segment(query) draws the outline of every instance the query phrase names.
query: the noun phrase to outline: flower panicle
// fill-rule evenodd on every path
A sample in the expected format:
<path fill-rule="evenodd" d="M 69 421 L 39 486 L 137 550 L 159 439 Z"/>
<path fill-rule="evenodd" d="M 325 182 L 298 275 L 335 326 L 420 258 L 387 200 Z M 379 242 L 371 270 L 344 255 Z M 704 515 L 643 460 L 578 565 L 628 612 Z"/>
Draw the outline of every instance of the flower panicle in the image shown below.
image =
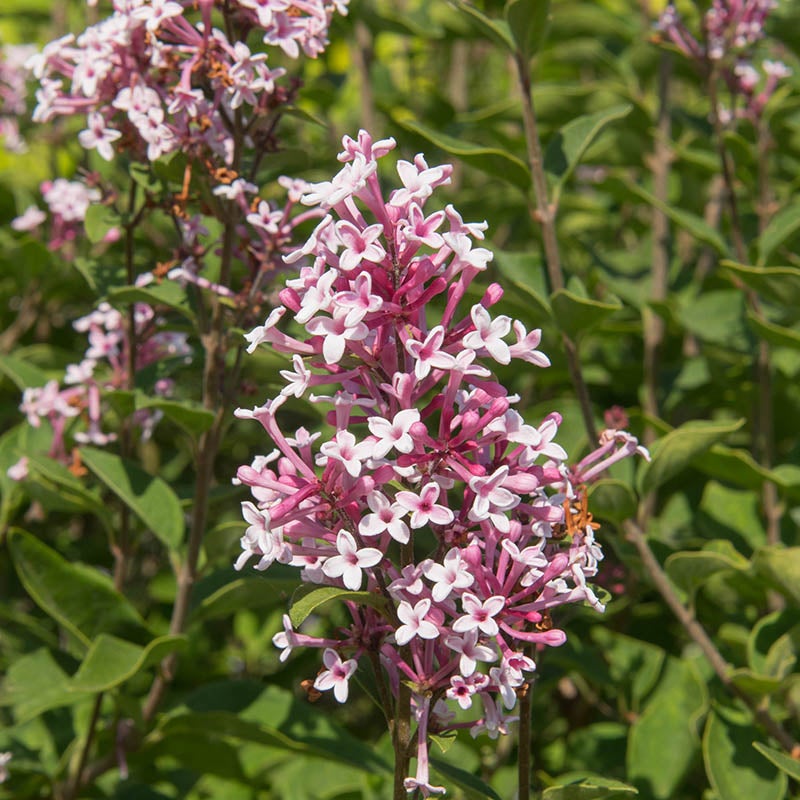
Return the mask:
<path fill-rule="evenodd" d="M 278 450 L 238 469 L 237 481 L 249 487 L 253 498 L 242 506 L 247 523 L 237 569 L 255 558 L 255 569 L 266 570 L 275 562 L 297 566 L 304 581 L 383 597 L 382 610 L 349 594 L 352 624 L 334 644 L 295 633 L 287 616 L 275 642 L 283 651 L 300 642 L 323 648 L 325 668 L 313 684 L 318 691 L 332 690 L 341 703 L 348 698 L 347 682 L 366 653 L 378 657 L 395 692 L 401 679 L 412 684 L 419 723 L 417 775 L 405 784 L 427 796 L 444 790 L 428 783 L 427 733 L 448 730 L 447 702 L 482 709 L 471 729 L 494 737 L 507 731 L 519 691 L 534 668 L 537 648 L 562 644 L 566 637 L 551 618 L 561 604 L 583 602 L 604 609 L 590 584 L 603 557 L 591 519 L 567 532 L 565 509 L 577 488 L 618 458 L 644 451 L 630 434 L 609 429 L 595 452 L 570 471 L 567 453 L 555 440 L 562 417 L 555 411 L 536 424 L 527 421 L 490 367 L 520 360 L 545 369 L 550 360 L 537 350 L 542 334 L 491 310 L 504 294 L 494 283 L 464 313 L 460 311 L 476 278 L 485 271 L 493 253 L 480 245 L 486 224 L 465 223 L 453 207 L 427 214 L 424 206 L 437 188 L 449 182 L 450 166 L 429 166 L 422 155 L 396 165 L 401 186 L 385 196 L 377 177 L 378 161 L 394 149 L 393 139 L 376 141 L 364 130 L 343 140 L 342 168 L 331 180 L 309 185 L 301 201 L 326 213 L 305 243 L 285 258 L 300 269 L 279 295 L 283 304 L 246 336 L 250 352 L 266 344 L 292 357 L 292 368 L 281 372 L 286 384 L 279 396 L 237 416 L 259 420 Z M 289 436 L 278 419 L 289 396 L 327 404 L 335 434 L 326 442 L 303 428 Z M 444 309 L 439 320 L 433 319 L 432 308 Z"/>

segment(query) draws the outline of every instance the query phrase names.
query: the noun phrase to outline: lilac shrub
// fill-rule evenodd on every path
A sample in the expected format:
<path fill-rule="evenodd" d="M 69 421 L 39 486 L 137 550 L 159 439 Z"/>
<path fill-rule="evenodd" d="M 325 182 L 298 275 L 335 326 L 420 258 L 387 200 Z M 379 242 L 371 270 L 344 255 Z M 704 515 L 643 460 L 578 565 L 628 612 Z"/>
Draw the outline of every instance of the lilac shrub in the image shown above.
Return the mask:
<path fill-rule="evenodd" d="M 467 727 L 473 736 L 507 734 L 519 693 L 536 667 L 537 648 L 562 645 L 567 635 L 551 619 L 561 605 L 585 602 L 600 612 L 604 607 L 590 583 L 603 556 L 590 516 L 580 511 L 583 485 L 612 463 L 643 448 L 627 433 L 607 428 L 597 450 L 571 469 L 566 451 L 555 441 L 562 418 L 556 410 L 532 425 L 487 365 L 521 361 L 541 370 L 550 361 L 538 348 L 542 333 L 506 316 L 489 314 L 504 292 L 495 282 L 474 295 L 474 280 L 485 271 L 493 253 L 481 245 L 487 223 L 465 223 L 453 205 L 426 215 L 424 208 L 435 189 L 450 181 L 451 165 L 429 167 L 422 155 L 396 165 L 402 187 L 383 197 L 376 163 L 395 147 L 394 139 L 376 141 L 362 130 L 357 139 L 343 138 L 342 169 L 331 181 L 308 185 L 301 201 L 326 213 L 305 244 L 285 259 L 303 265 L 280 293 L 281 305 L 246 336 L 250 352 L 265 344 L 292 357 L 292 367 L 281 372 L 285 385 L 280 394 L 253 410 L 239 409 L 236 416 L 259 421 L 277 448 L 238 470 L 237 481 L 249 487 L 253 498 L 241 505 L 246 523 L 237 570 L 252 560 L 261 572 L 276 562 L 297 567 L 306 584 L 340 588 L 353 623 L 333 638 L 318 638 L 296 631 L 288 614 L 274 640 L 285 660 L 294 647 L 320 647 L 324 667 L 312 685 L 319 692 L 331 690 L 339 703 L 349 699 L 349 682 L 365 656 L 381 667 L 375 678 L 397 699 L 401 685 L 410 686 L 417 743 L 417 774 L 404 780 L 406 789 L 427 796 L 445 791 L 429 782 L 428 735 Z M 279 418 L 289 397 L 327 406 L 332 435 L 301 429 L 288 433 Z M 471 714 L 454 716 L 448 704 Z M 386 708 L 390 720 L 403 712 Z"/>

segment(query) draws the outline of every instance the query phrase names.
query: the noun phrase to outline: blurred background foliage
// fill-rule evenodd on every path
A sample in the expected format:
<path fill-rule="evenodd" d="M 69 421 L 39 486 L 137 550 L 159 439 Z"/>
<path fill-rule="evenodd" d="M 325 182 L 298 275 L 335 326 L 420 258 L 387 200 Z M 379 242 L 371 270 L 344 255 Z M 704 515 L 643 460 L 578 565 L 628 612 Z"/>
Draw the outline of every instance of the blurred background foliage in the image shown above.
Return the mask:
<path fill-rule="evenodd" d="M 533 758 L 536 786 L 548 799 L 640 796 L 644 800 L 775 800 L 796 794 L 800 767 L 760 725 L 752 709 L 763 709 L 796 736 L 800 691 L 796 666 L 800 637 L 800 381 L 800 208 L 794 199 L 800 174 L 800 5 L 784 0 L 773 13 L 764 47 L 795 69 L 767 108 L 767 225 L 759 224 L 759 132 L 746 121 L 729 135 L 748 261 L 737 266 L 728 216 L 720 207 L 719 165 L 705 92 L 692 65 L 658 36 L 654 23 L 664 4 L 621 0 L 554 0 L 546 39 L 533 62 L 533 96 L 553 181 L 560 189 L 557 228 L 568 288 L 556 297 L 548 284 L 539 227 L 533 220 L 520 97 L 509 55 L 461 3 L 423 0 L 352 0 L 348 17 L 335 20 L 329 49 L 318 60 L 286 65 L 303 80 L 297 114 L 283 121 L 283 149 L 263 162 L 264 197 L 281 196 L 270 180 L 283 173 L 321 181 L 332 174 L 341 136 L 365 127 L 377 137 L 394 136 L 403 158 L 423 151 L 430 164 L 453 161 L 456 171 L 440 202 L 453 202 L 466 220 L 487 220 L 494 259 L 486 278 L 500 282 L 508 292 L 497 310 L 543 330 L 543 347 L 554 364 L 548 371 L 501 368 L 500 377 L 523 398 L 531 420 L 557 409 L 564 417 L 560 441 L 575 457 L 590 446 L 567 367 L 562 335 L 576 343 L 597 421 L 614 405 L 626 409 L 633 431 L 653 446 L 653 465 L 625 462 L 593 488 L 590 500 L 606 555 L 602 581 L 611 598 L 604 616 L 581 608 L 557 620 L 569 633 L 566 645 L 540 654 L 533 696 Z M 223 443 L 189 624 L 182 637 L 167 637 L 181 543 L 168 547 L 142 523 L 125 598 L 110 589 L 108 533 L 120 512 L 119 500 L 94 476 L 69 477 L 46 461 L 47 435 L 26 426 L 18 409 L 21 389 L 33 379 L 59 378 L 85 345 L 70 324 L 98 302 L 83 274 L 38 240 L 11 231 L 9 221 L 36 200 L 39 182 L 85 169 L 125 170 L 95 161 L 74 140 L 80 120 L 42 126 L 23 124 L 27 153 L 0 152 L 0 493 L 0 749 L 14 754 L 0 798 L 50 798 L 75 770 L 96 703 L 101 720 L 91 749 L 104 767 L 79 797 L 152 799 L 171 798 L 370 800 L 389 796 L 391 747 L 365 685 L 343 709 L 326 696 L 312 705 L 298 685 L 317 671 L 317 653 L 299 653 L 282 665 L 271 642 L 294 589 L 294 572 L 276 565 L 265 575 L 234 573 L 243 492 L 229 483 L 238 465 L 271 448 L 250 424 L 232 422 Z M 516 737 L 492 741 L 461 736 L 442 742 L 434 765 L 454 798 L 514 797 Z M 197 430 L 176 410 L 136 452 L 146 472 L 162 477 L 184 513 L 190 505 Z M 5 0 L 0 9 L 0 41 L 41 44 L 102 14 L 77 2 Z M 637 516 L 675 597 L 710 635 L 730 671 L 723 681 L 660 594 L 623 524 Z M 240 405 L 251 406 L 274 394 L 283 357 L 263 350 L 246 361 Z M 160 658 L 173 650 L 181 657 L 162 715 L 142 726 L 141 704 Z M 759 340 L 771 345 L 770 464 L 757 444 L 763 399 L 755 367 Z M 138 267 L 152 270 L 167 234 L 156 219 L 136 249 Z M 574 169 L 565 172 L 563 144 L 571 123 L 581 118 L 586 147 Z M 655 320 L 664 328 L 649 390 L 643 366 L 645 330 Z M 182 401 L 198 397 L 198 365 L 174 365 Z M 767 539 L 764 500 L 767 483 L 776 491 L 779 537 Z M 5 474 L 23 452 L 39 458 L 28 481 L 18 485 Z M 668 292 L 661 298 L 652 289 L 654 251 L 667 257 Z M 666 149 L 658 148 L 665 75 L 668 87 Z M 296 425 L 322 425 L 315 405 L 296 411 Z M 665 156 L 669 163 L 665 195 L 659 198 L 654 175 Z M 94 243 L 92 258 L 113 266 L 116 250 Z M 488 19 L 502 19 L 504 3 L 476 3 Z M 333 606 L 311 625 L 335 626 L 342 610 Z M 667 221 L 666 241 L 655 241 L 656 214 Z M 186 317 L 172 315 L 174 330 L 191 330 Z M 700 12 L 689 2 L 678 5 L 689 21 Z M 748 289 L 761 299 L 757 315 L 746 300 Z"/>

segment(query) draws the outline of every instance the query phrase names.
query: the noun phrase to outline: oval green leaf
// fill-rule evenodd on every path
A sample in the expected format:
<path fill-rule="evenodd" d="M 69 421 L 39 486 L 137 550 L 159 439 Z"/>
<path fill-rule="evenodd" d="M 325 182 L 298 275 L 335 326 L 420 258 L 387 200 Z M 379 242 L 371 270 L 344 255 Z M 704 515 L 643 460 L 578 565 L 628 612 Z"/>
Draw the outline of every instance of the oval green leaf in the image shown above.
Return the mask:
<path fill-rule="evenodd" d="M 183 541 L 184 521 L 180 500 L 165 481 L 146 472 L 137 465 L 114 454 L 93 448 L 84 447 L 79 450 L 82 459 L 89 469 L 137 515 L 149 530 L 171 549 L 177 549 Z"/>
<path fill-rule="evenodd" d="M 153 283 L 145 287 L 125 286 L 111 289 L 108 294 L 108 300 L 115 304 L 145 303 L 156 306 L 166 306 L 182 314 L 190 320 L 194 320 L 194 314 L 190 306 L 185 288 L 175 281 L 167 280 L 158 283 Z"/>
<path fill-rule="evenodd" d="M 495 790 L 475 775 L 440 758 L 430 757 L 430 763 L 434 771 L 440 774 L 453 784 L 459 786 L 470 800 L 484 800 L 488 797 L 492 800 L 502 800 Z"/>
<path fill-rule="evenodd" d="M 93 204 L 87 209 L 84 221 L 84 226 L 88 240 L 92 243 L 97 243 L 101 242 L 111 229 L 120 226 L 121 220 L 118 214 L 111 207 L 98 204 Z"/>
<path fill-rule="evenodd" d="M 772 588 L 776 589 L 790 599 L 796 604 L 800 605 L 800 547 L 767 546 L 759 549 L 753 559 L 753 567 L 756 573 L 766 580 Z"/>
<path fill-rule="evenodd" d="M 758 239 L 759 267 L 764 265 L 777 247 L 784 243 L 800 229 L 800 203 L 794 203 L 780 211 L 772 218 Z"/>
<path fill-rule="evenodd" d="M 21 358 L 3 354 L 0 358 L 0 372 L 10 379 L 17 387 L 21 391 L 27 388 L 42 387 L 48 382 L 48 376 L 43 371 Z"/>
<path fill-rule="evenodd" d="M 494 178 L 500 177 L 525 192 L 529 189 L 531 182 L 530 174 L 526 165 L 516 157 L 501 149 L 471 143 L 443 133 L 413 120 L 404 119 L 399 115 L 394 115 L 395 122 L 405 129 L 422 137 L 447 153 L 456 156 L 466 164 L 487 173 Z"/>
<path fill-rule="evenodd" d="M 708 718 L 703 740 L 703 753 L 707 776 L 719 800 L 784 800 L 787 785 L 786 775 L 761 758 L 754 752 L 752 744 L 759 731 L 753 727 L 735 724 L 712 712 Z"/>
<path fill-rule="evenodd" d="M 594 516 L 600 519 L 606 519 L 618 524 L 635 515 L 637 506 L 637 499 L 633 491 L 627 483 L 614 479 L 601 479 L 590 487 L 588 496 L 590 509 Z"/>
<path fill-rule="evenodd" d="M 331 586 L 318 587 L 306 584 L 298 588 L 293 595 L 289 612 L 289 616 L 295 629 L 311 614 L 322 606 L 335 600 L 350 601 L 369 606 L 382 613 L 386 612 L 386 601 L 383 596 L 372 592 L 362 591 L 353 591 Z"/>
<path fill-rule="evenodd" d="M 744 418 L 733 422 L 719 422 L 697 421 L 687 423 L 658 440 L 651 449 L 651 462 L 644 465 L 641 472 L 640 484 L 643 492 L 651 491 L 679 473 L 687 467 L 693 459 L 741 428 L 745 422 Z"/>
<path fill-rule="evenodd" d="M 188 640 L 183 636 L 165 636 L 154 639 L 145 648 L 108 634 L 100 634 L 92 643 L 81 665 L 71 681 L 71 687 L 73 691 L 97 693 L 111 689 L 123 683 L 147 667 L 159 661 L 168 654 L 185 648 Z"/>
<path fill-rule="evenodd" d="M 559 328 L 573 340 L 583 333 L 599 325 L 614 313 L 620 310 L 622 306 L 618 301 L 610 302 L 604 302 L 581 296 L 566 289 L 559 289 L 550 296 L 550 304 L 554 319 Z"/>
<path fill-rule="evenodd" d="M 510 0 L 506 3 L 505 16 L 509 30 L 519 53 L 524 59 L 529 60 L 537 53 L 545 37 L 548 27 L 550 12 L 550 0 Z"/>
<path fill-rule="evenodd" d="M 543 800 L 603 800 L 607 798 L 616 798 L 637 795 L 638 791 L 635 787 L 613 779 L 605 778 L 599 775 L 583 773 L 569 773 L 558 777 L 556 784 L 545 789 L 542 795 Z"/>
<path fill-rule="evenodd" d="M 723 541 L 722 545 L 727 545 L 728 552 L 720 552 L 710 549 L 697 552 L 680 552 L 669 556 L 665 563 L 666 572 L 672 581 L 689 595 L 693 595 L 707 580 L 717 573 L 730 570 L 746 571 L 750 563 L 735 550 L 729 542 Z"/>
<path fill-rule="evenodd" d="M 516 51 L 516 44 L 508 25 L 504 20 L 492 20 L 470 3 L 460 0 L 453 0 L 456 6 L 470 23 L 475 30 L 488 39 L 512 53 Z"/>
<path fill-rule="evenodd" d="M 648 794 L 657 800 L 668 800 L 673 797 L 677 788 L 696 756 L 699 746 L 695 725 L 698 718 L 705 710 L 707 703 L 705 686 L 690 666 L 670 657 L 657 689 L 641 716 L 634 723 L 629 734 L 626 759 L 628 776 L 636 785 L 648 786 Z"/>
<path fill-rule="evenodd" d="M 797 330 L 778 325 L 767 320 L 755 313 L 748 310 L 747 315 L 747 320 L 750 327 L 757 336 L 762 339 L 773 345 L 800 350 L 800 330 Z"/>
<path fill-rule="evenodd" d="M 745 284 L 763 298 L 784 306 L 795 307 L 800 305 L 800 269 L 792 267 L 763 267 L 745 266 L 729 260 L 725 260 L 721 263 L 727 273 Z"/>
<path fill-rule="evenodd" d="M 63 557 L 28 533 L 15 528 L 9 533 L 8 546 L 18 575 L 27 592 L 39 607 L 88 646 L 91 640 L 103 632 L 130 632 L 140 635 L 146 632 L 144 621 L 125 597 L 115 590 L 110 579 L 86 565 L 67 562 Z"/>
<path fill-rule="evenodd" d="M 622 104 L 590 114 L 584 115 L 570 121 L 552 138 L 545 149 L 544 160 L 544 169 L 554 182 L 553 202 L 557 205 L 564 185 L 590 146 L 608 124 L 629 114 L 633 107 L 629 104 Z M 534 5 L 539 4 L 534 0 Z"/>
<path fill-rule="evenodd" d="M 197 436 L 210 428 L 214 421 L 215 417 L 213 413 L 198 403 L 185 400 L 171 400 L 154 397 L 148 397 L 142 393 L 137 393 L 135 399 L 136 409 L 155 409 L 161 411 L 165 416 L 185 430 L 191 436 Z"/>
<path fill-rule="evenodd" d="M 800 763 L 788 755 L 765 745 L 760 742 L 753 741 L 753 746 L 755 749 L 783 772 L 796 781 L 800 782 Z"/>
<path fill-rule="evenodd" d="M 56 662 L 49 650 L 43 648 L 12 660 L 0 685 L 0 706 L 9 706 L 13 708 L 15 721 L 20 724 L 34 718 L 51 709 L 73 704 L 83 699 L 70 690 L 69 677 Z"/>

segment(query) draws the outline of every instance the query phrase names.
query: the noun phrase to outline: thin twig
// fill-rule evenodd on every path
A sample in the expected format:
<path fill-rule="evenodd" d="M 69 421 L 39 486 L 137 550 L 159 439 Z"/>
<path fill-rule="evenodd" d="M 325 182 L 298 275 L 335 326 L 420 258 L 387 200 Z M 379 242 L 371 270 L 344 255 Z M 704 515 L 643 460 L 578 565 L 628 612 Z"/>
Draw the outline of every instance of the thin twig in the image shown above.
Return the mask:
<path fill-rule="evenodd" d="M 100 713 L 103 697 L 103 692 L 99 692 L 96 697 L 93 706 L 89 723 L 85 741 L 81 751 L 78 763 L 70 787 L 65 791 L 64 800 L 74 800 L 78 797 L 82 784 L 82 775 L 86 764 L 93 740 Z"/>
<path fill-rule="evenodd" d="M 556 232 L 556 207 L 550 202 L 543 160 L 543 154 L 533 102 L 529 61 L 518 52 L 514 57 L 522 101 L 523 119 L 528 159 L 535 195 L 535 204 L 530 206 L 531 216 L 541 227 L 547 271 L 552 291 L 565 288 L 565 284 Z M 592 443 L 598 439 L 588 388 L 583 377 L 576 345 L 566 334 L 562 334 L 569 373 L 578 398 L 585 426 Z"/>
<path fill-rule="evenodd" d="M 669 219 L 662 209 L 668 198 L 668 185 L 672 155 L 670 144 L 671 129 L 669 106 L 669 89 L 671 73 L 671 55 L 665 52 L 661 54 L 658 79 L 659 108 L 652 160 L 653 192 L 659 203 L 654 205 L 652 211 L 652 262 L 650 299 L 657 302 L 664 301 L 667 297 L 670 256 L 670 234 Z M 658 359 L 664 336 L 665 326 L 663 319 L 646 306 L 643 311 L 644 355 L 643 362 L 644 382 L 643 406 L 647 415 L 653 419 L 659 417 L 658 386 Z M 648 424 L 644 432 L 645 444 L 651 444 L 657 434 Z"/>
<path fill-rule="evenodd" d="M 760 706 L 758 702 L 736 685 L 731 676 L 733 668 L 723 657 L 711 639 L 690 610 L 680 601 L 661 566 L 655 557 L 646 540 L 644 532 L 633 520 L 627 520 L 623 525 L 626 539 L 634 545 L 645 568 L 655 587 L 692 640 L 699 646 L 705 657 L 728 692 L 738 698 L 749 708 L 755 719 L 787 752 L 793 752 L 797 744 L 789 733 L 774 719 L 766 708 Z"/>

